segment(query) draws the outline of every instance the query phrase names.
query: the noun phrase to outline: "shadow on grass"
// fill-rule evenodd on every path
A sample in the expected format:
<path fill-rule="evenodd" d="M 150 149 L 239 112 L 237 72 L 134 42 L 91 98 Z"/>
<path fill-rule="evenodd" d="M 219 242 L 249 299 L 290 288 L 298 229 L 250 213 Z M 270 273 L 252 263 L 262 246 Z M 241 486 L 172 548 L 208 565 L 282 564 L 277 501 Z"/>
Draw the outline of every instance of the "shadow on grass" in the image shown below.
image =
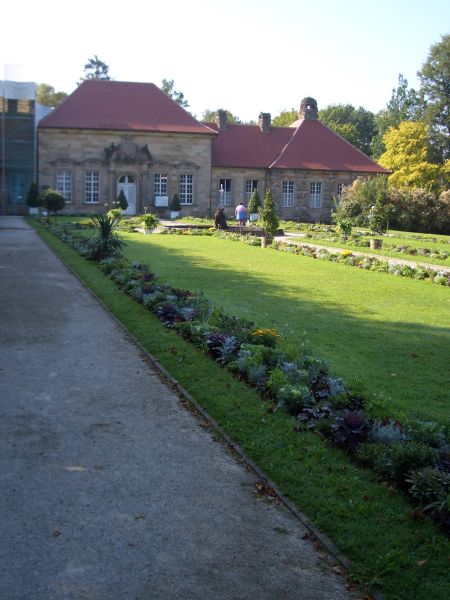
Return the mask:
<path fill-rule="evenodd" d="M 269 257 L 261 254 L 261 250 L 226 241 L 220 241 L 228 255 L 227 261 L 222 262 L 215 249 L 209 253 L 189 255 L 187 249 L 163 246 L 158 243 L 143 243 L 130 236 L 126 253 L 130 258 L 147 263 L 160 277 L 173 285 L 203 292 L 217 305 L 223 307 L 227 313 L 253 319 L 259 326 L 275 326 L 288 341 L 307 344 L 316 353 L 328 359 L 334 372 L 347 379 L 361 376 L 370 392 L 382 394 L 391 400 L 393 411 L 421 411 L 430 412 L 442 420 L 448 417 L 450 378 L 449 367 L 450 329 L 420 323 L 389 320 L 389 299 L 385 309 L 386 319 L 377 311 L 362 304 L 356 306 L 333 301 L 329 294 L 320 291 L 320 287 L 333 279 L 333 285 L 347 285 L 346 278 L 365 278 L 368 294 L 379 282 L 394 299 L 410 284 L 418 291 L 417 306 L 422 310 L 420 294 L 426 283 L 407 280 L 399 280 L 389 275 L 356 270 L 349 267 L 269 251 Z M 283 283 L 283 273 L 294 270 L 296 284 Z M 243 257 L 253 252 L 251 259 L 257 268 L 252 273 L 251 265 L 241 264 Z M 328 280 L 321 280 L 311 271 L 316 267 L 326 273 Z M 278 279 L 267 265 L 268 260 L 280 270 Z M 435 292 L 437 300 L 446 289 L 437 288 L 426 292 Z M 317 286 L 311 291 L 311 278 L 317 277 Z M 307 285 L 301 282 L 306 275 L 310 278 Z"/>

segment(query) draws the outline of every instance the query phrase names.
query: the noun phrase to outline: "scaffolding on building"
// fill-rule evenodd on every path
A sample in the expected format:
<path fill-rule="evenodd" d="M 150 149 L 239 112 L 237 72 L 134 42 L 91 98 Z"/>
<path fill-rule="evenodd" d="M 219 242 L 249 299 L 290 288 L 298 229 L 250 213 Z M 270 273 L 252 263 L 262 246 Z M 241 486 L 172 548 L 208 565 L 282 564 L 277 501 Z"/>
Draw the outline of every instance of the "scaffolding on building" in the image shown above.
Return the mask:
<path fill-rule="evenodd" d="M 26 214 L 26 196 L 31 183 L 36 180 L 36 104 L 35 100 L 36 84 L 32 82 L 18 82 L 0 79 L 1 142 L 0 147 L 0 214 Z"/>

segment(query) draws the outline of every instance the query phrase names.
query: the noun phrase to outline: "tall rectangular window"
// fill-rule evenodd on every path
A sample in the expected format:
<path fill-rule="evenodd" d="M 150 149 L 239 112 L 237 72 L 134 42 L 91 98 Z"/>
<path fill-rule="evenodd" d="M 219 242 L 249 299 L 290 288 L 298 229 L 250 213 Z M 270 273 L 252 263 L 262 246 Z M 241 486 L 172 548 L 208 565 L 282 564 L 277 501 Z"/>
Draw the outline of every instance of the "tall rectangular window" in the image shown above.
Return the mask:
<path fill-rule="evenodd" d="M 180 204 L 193 204 L 193 174 L 180 174 Z"/>
<path fill-rule="evenodd" d="M 154 173 L 154 196 L 167 196 L 167 173 Z"/>
<path fill-rule="evenodd" d="M 322 182 L 310 182 L 310 187 L 309 208 L 321 208 L 322 190 Z"/>
<path fill-rule="evenodd" d="M 257 190 L 258 184 L 258 180 L 246 180 L 245 189 L 245 197 L 246 203 L 248 203 L 251 197 L 252 193 L 256 190 Z"/>
<path fill-rule="evenodd" d="M 86 172 L 85 177 L 85 203 L 99 203 L 99 172 Z"/>
<path fill-rule="evenodd" d="M 343 195 L 344 185 L 343 183 L 338 183 L 337 186 L 337 198 L 340 199 L 341 199 L 342 195 Z"/>
<path fill-rule="evenodd" d="M 222 206 L 231 206 L 232 201 L 231 196 L 231 187 L 232 179 L 219 179 L 219 204 Z"/>
<path fill-rule="evenodd" d="M 72 198 L 72 176 L 71 172 L 66 170 L 56 171 L 56 190 L 60 192 L 64 197 L 66 202 L 71 202 Z"/>
<path fill-rule="evenodd" d="M 293 207 L 294 203 L 294 182 L 290 181 L 282 181 L 282 207 Z"/>

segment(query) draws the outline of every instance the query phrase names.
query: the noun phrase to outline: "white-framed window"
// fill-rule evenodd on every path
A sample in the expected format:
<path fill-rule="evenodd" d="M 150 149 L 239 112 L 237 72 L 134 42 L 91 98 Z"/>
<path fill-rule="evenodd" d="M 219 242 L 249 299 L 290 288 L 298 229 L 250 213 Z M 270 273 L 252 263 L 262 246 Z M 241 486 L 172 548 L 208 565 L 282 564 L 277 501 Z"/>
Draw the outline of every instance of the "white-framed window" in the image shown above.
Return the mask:
<path fill-rule="evenodd" d="M 310 182 L 310 191 L 309 204 L 310 208 L 321 208 L 322 192 L 322 182 Z"/>
<path fill-rule="evenodd" d="M 193 174 L 181 174 L 179 182 L 179 190 L 180 204 L 193 204 Z"/>
<path fill-rule="evenodd" d="M 293 207 L 294 203 L 294 181 L 282 181 L 282 207 Z"/>
<path fill-rule="evenodd" d="M 61 170 L 56 172 L 56 190 L 61 193 L 64 197 L 66 202 L 71 202 L 72 196 L 72 172 L 65 170 Z"/>
<path fill-rule="evenodd" d="M 342 183 L 338 183 L 337 186 L 337 193 L 336 195 L 338 199 L 342 199 L 340 198 L 342 197 L 345 185 Z"/>
<path fill-rule="evenodd" d="M 85 173 L 85 203 L 99 203 L 99 172 L 90 171 Z"/>
<path fill-rule="evenodd" d="M 258 180 L 248 179 L 250 180 L 246 180 L 245 187 L 245 195 L 246 203 L 248 204 L 252 194 L 256 189 L 257 191 L 258 184 Z"/>
<path fill-rule="evenodd" d="M 154 173 L 154 196 L 167 196 L 167 183 L 168 177 L 167 173 Z"/>
<path fill-rule="evenodd" d="M 219 180 L 219 204 L 222 206 L 231 206 L 232 200 L 231 194 L 231 190 L 232 180 L 223 178 Z"/>

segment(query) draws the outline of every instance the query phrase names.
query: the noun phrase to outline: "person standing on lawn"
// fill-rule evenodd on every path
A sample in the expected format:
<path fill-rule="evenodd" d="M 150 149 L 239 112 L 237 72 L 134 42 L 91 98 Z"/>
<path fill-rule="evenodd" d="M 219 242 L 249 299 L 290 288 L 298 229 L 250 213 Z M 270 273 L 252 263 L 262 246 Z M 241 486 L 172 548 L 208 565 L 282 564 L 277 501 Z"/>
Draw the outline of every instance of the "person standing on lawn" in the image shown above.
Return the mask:
<path fill-rule="evenodd" d="M 236 206 L 235 213 L 236 218 L 240 223 L 241 226 L 245 226 L 247 221 L 247 210 L 245 205 L 241 202 L 240 204 Z"/>

